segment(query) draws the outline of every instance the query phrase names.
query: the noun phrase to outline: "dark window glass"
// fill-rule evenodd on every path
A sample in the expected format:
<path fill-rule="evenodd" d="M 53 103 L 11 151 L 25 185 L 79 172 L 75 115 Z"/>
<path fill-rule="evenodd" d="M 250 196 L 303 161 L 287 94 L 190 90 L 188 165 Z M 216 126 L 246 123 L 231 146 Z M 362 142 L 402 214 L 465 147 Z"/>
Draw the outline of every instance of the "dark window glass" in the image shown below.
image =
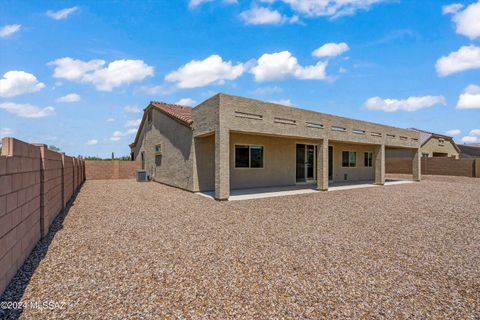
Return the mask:
<path fill-rule="evenodd" d="M 373 165 L 373 153 L 371 152 L 365 152 L 364 155 L 364 166 L 367 167 L 372 167 Z"/>
<path fill-rule="evenodd" d="M 349 166 L 352 167 L 356 167 L 356 152 L 349 152 Z"/>
<path fill-rule="evenodd" d="M 253 168 L 263 168 L 263 147 L 259 146 L 251 146 L 250 149 L 250 156 L 251 158 L 250 163 L 250 167 Z"/>
<path fill-rule="evenodd" d="M 235 167 L 238 168 L 248 168 L 249 166 L 249 148 L 248 146 L 236 145 L 235 148 Z"/>
<path fill-rule="evenodd" d="M 342 167 L 356 167 L 356 152 L 343 151 L 342 154 Z"/>
<path fill-rule="evenodd" d="M 342 154 L 342 167 L 348 167 L 349 165 L 349 152 L 347 151 L 343 151 Z"/>

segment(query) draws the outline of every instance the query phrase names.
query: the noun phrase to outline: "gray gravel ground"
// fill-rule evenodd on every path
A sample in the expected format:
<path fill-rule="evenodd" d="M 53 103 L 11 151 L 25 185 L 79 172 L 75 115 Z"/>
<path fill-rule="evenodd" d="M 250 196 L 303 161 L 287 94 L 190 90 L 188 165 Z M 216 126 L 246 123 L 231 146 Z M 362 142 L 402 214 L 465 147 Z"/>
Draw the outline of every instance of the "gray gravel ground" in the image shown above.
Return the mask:
<path fill-rule="evenodd" d="M 5 293 L 3 300 L 17 300 L 24 303 L 52 301 L 62 305 L 54 310 L 34 308 L 3 314 L 6 318 L 41 319 L 164 319 L 317 319 L 321 318 L 480 319 L 480 179 L 428 176 L 421 183 L 233 202 L 219 202 L 156 183 L 137 183 L 133 181 L 87 181 L 66 216 L 58 219 L 51 235 L 40 244 Z"/>

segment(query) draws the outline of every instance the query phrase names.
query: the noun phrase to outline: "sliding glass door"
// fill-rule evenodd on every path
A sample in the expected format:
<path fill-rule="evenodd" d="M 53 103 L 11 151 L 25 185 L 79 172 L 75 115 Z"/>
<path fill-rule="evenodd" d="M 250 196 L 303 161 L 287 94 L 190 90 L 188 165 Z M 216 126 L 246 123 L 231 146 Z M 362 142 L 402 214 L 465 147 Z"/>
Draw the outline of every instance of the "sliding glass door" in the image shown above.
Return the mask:
<path fill-rule="evenodd" d="M 316 147 L 314 145 L 302 144 L 296 144 L 296 182 L 306 182 L 315 180 L 316 158 L 315 151 Z"/>

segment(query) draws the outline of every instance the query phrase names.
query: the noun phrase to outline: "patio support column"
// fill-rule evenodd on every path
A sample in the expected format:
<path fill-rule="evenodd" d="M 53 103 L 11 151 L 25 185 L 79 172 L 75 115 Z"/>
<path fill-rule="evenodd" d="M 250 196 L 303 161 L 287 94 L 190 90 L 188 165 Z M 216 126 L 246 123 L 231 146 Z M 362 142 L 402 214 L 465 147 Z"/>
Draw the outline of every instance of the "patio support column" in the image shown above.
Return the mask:
<path fill-rule="evenodd" d="M 374 156 L 375 181 L 375 184 L 380 185 L 384 185 L 385 183 L 385 146 L 383 143 L 382 145 L 378 145 L 375 147 Z"/>
<path fill-rule="evenodd" d="M 218 200 L 228 200 L 230 191 L 230 179 L 229 175 L 230 171 L 229 140 L 229 130 L 221 127 L 215 131 L 215 198 Z"/>
<path fill-rule="evenodd" d="M 421 152 L 419 147 L 418 149 L 414 149 L 413 155 L 412 166 L 413 180 L 416 181 L 420 181 L 421 179 Z"/>
<path fill-rule="evenodd" d="M 323 139 L 317 146 L 317 190 L 328 191 L 328 139 Z"/>

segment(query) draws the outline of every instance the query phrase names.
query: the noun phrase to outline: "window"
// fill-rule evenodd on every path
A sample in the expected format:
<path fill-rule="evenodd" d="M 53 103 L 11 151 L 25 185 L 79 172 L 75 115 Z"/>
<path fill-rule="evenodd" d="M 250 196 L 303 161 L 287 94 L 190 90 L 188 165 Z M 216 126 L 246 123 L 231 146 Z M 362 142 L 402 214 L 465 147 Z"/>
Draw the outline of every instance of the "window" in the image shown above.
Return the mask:
<path fill-rule="evenodd" d="M 235 168 L 263 168 L 263 146 L 235 145 Z"/>
<path fill-rule="evenodd" d="M 428 158 L 429 157 L 429 153 L 422 153 L 422 157 L 424 158 Z"/>
<path fill-rule="evenodd" d="M 157 154 L 161 154 L 162 152 L 161 144 L 159 144 L 155 146 L 155 153 Z"/>
<path fill-rule="evenodd" d="M 152 111 L 150 110 L 147 114 L 147 120 L 149 124 L 152 122 Z"/>
<path fill-rule="evenodd" d="M 364 155 L 364 166 L 367 167 L 372 167 L 373 165 L 373 153 L 371 152 L 365 152 Z"/>
<path fill-rule="evenodd" d="M 443 139 L 439 139 L 438 142 L 439 142 L 439 146 L 444 146 L 444 144 L 445 140 Z"/>
<path fill-rule="evenodd" d="M 343 151 L 342 154 L 342 167 L 356 167 L 356 152 L 347 151 Z"/>

